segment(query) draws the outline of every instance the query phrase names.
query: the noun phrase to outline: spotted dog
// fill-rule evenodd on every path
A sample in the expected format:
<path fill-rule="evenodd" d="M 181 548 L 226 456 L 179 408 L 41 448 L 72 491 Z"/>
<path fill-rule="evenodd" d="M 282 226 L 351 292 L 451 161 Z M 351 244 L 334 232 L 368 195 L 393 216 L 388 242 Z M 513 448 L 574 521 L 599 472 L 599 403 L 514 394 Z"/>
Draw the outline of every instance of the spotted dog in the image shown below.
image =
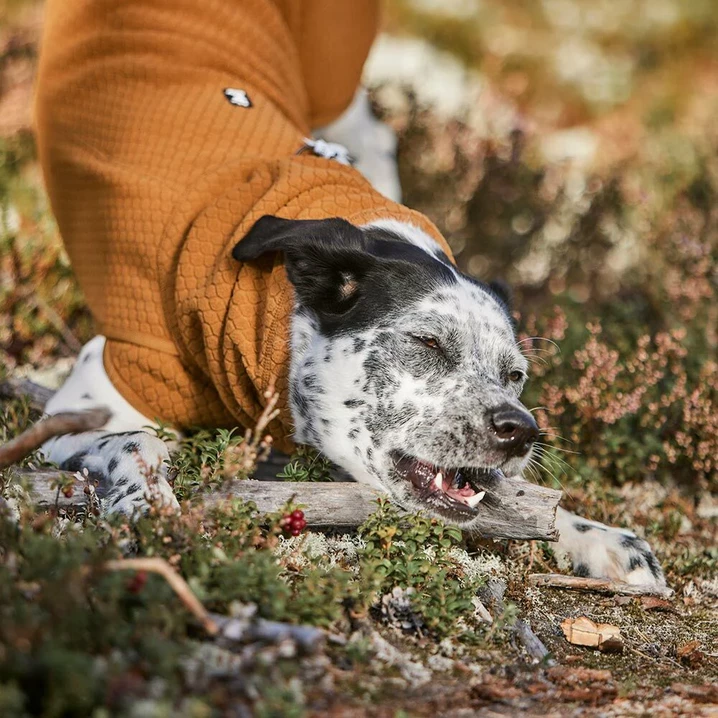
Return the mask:
<path fill-rule="evenodd" d="M 259 220 L 232 252 L 236 260 L 248 262 L 267 252 L 283 251 L 287 273 L 296 293 L 291 332 L 290 400 L 297 441 L 312 445 L 359 481 L 384 490 L 406 509 L 421 509 L 470 531 L 485 493 L 505 476 L 520 476 L 535 450 L 539 430 L 532 416 L 518 400 L 527 377 L 527 363 L 516 340 L 507 298 L 500 288 L 479 282 L 459 272 L 428 236 L 409 226 L 388 220 L 359 228 L 343 220 L 285 220 L 269 216 Z M 48 413 L 107 404 L 115 414 L 104 430 L 50 440 L 44 447 L 47 458 L 68 470 L 86 469 L 97 482 L 104 511 L 131 514 L 154 500 L 178 507 L 167 478 L 168 450 L 164 442 L 146 430 L 153 422 L 133 409 L 112 386 L 102 366 L 103 337 L 96 337 L 83 349 L 72 375 L 47 406 Z M 634 583 L 666 585 L 661 569 L 648 544 L 627 530 L 609 527 L 559 510 L 557 551 L 571 559 L 576 575 L 606 576 Z"/>

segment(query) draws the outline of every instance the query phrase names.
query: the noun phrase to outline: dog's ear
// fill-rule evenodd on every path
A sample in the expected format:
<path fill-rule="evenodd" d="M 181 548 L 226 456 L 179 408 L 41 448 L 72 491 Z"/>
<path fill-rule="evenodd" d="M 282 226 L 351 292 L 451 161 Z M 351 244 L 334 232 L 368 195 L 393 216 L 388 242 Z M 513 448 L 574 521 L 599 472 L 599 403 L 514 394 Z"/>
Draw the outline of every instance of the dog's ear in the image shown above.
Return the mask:
<path fill-rule="evenodd" d="M 377 261 L 368 251 L 369 241 L 361 230 L 343 219 L 335 218 L 320 220 L 289 220 L 267 215 L 259 219 L 232 251 L 233 258 L 241 262 L 252 261 L 269 252 L 283 252 L 288 277 L 294 286 L 300 303 L 321 313 L 337 315 L 348 311 L 358 299 L 364 277 Z"/>
<path fill-rule="evenodd" d="M 513 293 L 511 288 L 507 283 L 502 280 L 496 280 L 489 283 L 489 288 L 493 294 L 505 307 L 508 314 L 511 315 L 513 310 Z"/>

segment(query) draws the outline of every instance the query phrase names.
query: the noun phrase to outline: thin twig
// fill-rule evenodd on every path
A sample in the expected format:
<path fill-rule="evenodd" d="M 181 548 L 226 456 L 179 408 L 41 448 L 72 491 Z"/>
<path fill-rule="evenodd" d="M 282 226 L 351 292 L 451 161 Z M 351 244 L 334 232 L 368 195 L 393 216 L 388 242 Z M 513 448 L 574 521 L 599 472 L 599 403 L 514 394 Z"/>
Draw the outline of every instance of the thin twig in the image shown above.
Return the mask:
<path fill-rule="evenodd" d="M 175 592 L 185 606 L 199 621 L 207 632 L 213 636 L 217 634 L 219 630 L 217 623 L 212 619 L 207 611 L 180 574 L 176 572 L 166 560 L 159 558 L 132 558 L 109 561 L 102 565 L 105 569 L 114 571 L 122 570 L 146 571 L 161 575 Z"/>
<path fill-rule="evenodd" d="M 630 584 L 620 581 L 598 578 L 590 578 L 551 573 L 546 574 L 530 574 L 528 578 L 530 585 L 555 588 L 631 596 L 654 595 L 669 599 L 673 594 L 673 590 L 667 587 L 661 587 L 645 584 Z"/>
<path fill-rule="evenodd" d="M 83 432 L 99 429 L 108 422 L 113 414 L 105 407 L 99 407 L 79 412 L 64 412 L 49 416 L 41 420 L 12 440 L 0 447 L 0 468 L 16 463 L 35 451 L 51 438 L 65 434 Z"/>
<path fill-rule="evenodd" d="M 556 664 L 555 660 L 551 658 L 550 653 L 544 644 L 533 631 L 526 620 L 519 618 L 509 629 L 524 647 L 529 655 L 539 661 L 544 661 L 546 665 L 551 666 Z M 490 604 L 497 618 L 505 612 L 506 608 L 503 597 L 507 585 L 503 580 L 491 579 L 485 585 L 481 586 L 478 592 L 481 599 Z"/>

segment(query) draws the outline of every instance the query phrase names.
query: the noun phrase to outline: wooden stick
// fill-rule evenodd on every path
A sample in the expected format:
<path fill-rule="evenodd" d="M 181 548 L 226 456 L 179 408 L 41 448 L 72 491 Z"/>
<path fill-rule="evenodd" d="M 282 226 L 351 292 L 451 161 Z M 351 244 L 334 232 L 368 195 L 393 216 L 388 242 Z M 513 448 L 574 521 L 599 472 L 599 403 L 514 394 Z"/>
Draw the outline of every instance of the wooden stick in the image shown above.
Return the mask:
<path fill-rule="evenodd" d="M 376 500 L 381 494 L 367 485 L 351 482 L 308 483 L 245 480 L 232 482 L 218 492 L 207 494 L 204 501 L 210 505 L 236 498 L 255 502 L 261 513 L 278 511 L 290 500 L 303 507 L 309 528 L 323 530 L 355 530 L 377 509 Z M 479 515 L 479 529 L 482 535 L 495 538 L 556 540 L 557 536 L 555 525 L 555 513 L 561 493 L 516 479 L 506 478 L 492 489 L 496 499 L 495 506 L 485 508 Z M 59 476 L 57 471 L 39 471 L 17 470 L 15 475 L 26 480 L 36 502 L 41 506 L 53 506 L 57 503 L 58 507 L 79 507 L 85 505 L 84 485 L 78 480 L 75 493 L 69 498 L 50 490 L 50 483 Z"/>
<path fill-rule="evenodd" d="M 160 558 L 132 558 L 104 562 L 103 568 L 111 571 L 126 570 L 143 571 L 155 573 L 161 575 L 175 592 L 185 606 L 199 621 L 208 633 L 213 636 L 218 633 L 219 627 L 179 573 L 173 569 L 168 562 Z"/>
<path fill-rule="evenodd" d="M 6 467 L 21 460 L 39 448 L 48 439 L 65 434 L 95 430 L 100 428 L 108 422 L 112 415 L 109 409 L 104 406 L 78 412 L 64 412 L 49 416 L 41 420 L 12 440 L 0 447 L 0 468 Z"/>
<path fill-rule="evenodd" d="M 550 657 L 550 653 L 543 643 L 533 631 L 528 623 L 520 617 L 509 629 L 524 647 L 529 655 L 539 661 L 545 661 L 546 665 L 551 666 L 556 665 L 556 661 Z M 503 580 L 491 579 L 479 589 L 478 595 L 491 606 L 497 616 L 505 612 L 505 604 L 503 598 L 506 588 L 506 584 Z"/>
<path fill-rule="evenodd" d="M 652 585 L 630 584 L 609 579 L 579 577 L 552 573 L 547 574 L 530 574 L 528 578 L 530 585 L 541 587 L 548 587 L 591 592 L 631 596 L 654 595 L 666 598 L 673 596 L 673 590 L 667 587 L 656 587 Z"/>

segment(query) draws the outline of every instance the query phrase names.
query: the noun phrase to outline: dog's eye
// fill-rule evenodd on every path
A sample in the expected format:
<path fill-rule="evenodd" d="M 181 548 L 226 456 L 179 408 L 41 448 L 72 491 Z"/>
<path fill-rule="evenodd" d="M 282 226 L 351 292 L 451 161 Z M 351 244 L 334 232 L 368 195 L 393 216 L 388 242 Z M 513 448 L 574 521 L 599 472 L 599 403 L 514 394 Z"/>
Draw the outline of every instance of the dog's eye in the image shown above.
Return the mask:
<path fill-rule="evenodd" d="M 514 370 L 508 374 L 508 378 L 511 382 L 515 383 L 519 382 L 524 379 L 525 375 L 523 371 L 519 370 Z"/>
<path fill-rule="evenodd" d="M 423 344 L 427 347 L 431 349 L 437 350 L 441 350 L 442 348 L 437 339 L 434 338 L 434 337 L 422 335 L 417 335 L 419 336 L 414 336 L 415 339 Z"/>

